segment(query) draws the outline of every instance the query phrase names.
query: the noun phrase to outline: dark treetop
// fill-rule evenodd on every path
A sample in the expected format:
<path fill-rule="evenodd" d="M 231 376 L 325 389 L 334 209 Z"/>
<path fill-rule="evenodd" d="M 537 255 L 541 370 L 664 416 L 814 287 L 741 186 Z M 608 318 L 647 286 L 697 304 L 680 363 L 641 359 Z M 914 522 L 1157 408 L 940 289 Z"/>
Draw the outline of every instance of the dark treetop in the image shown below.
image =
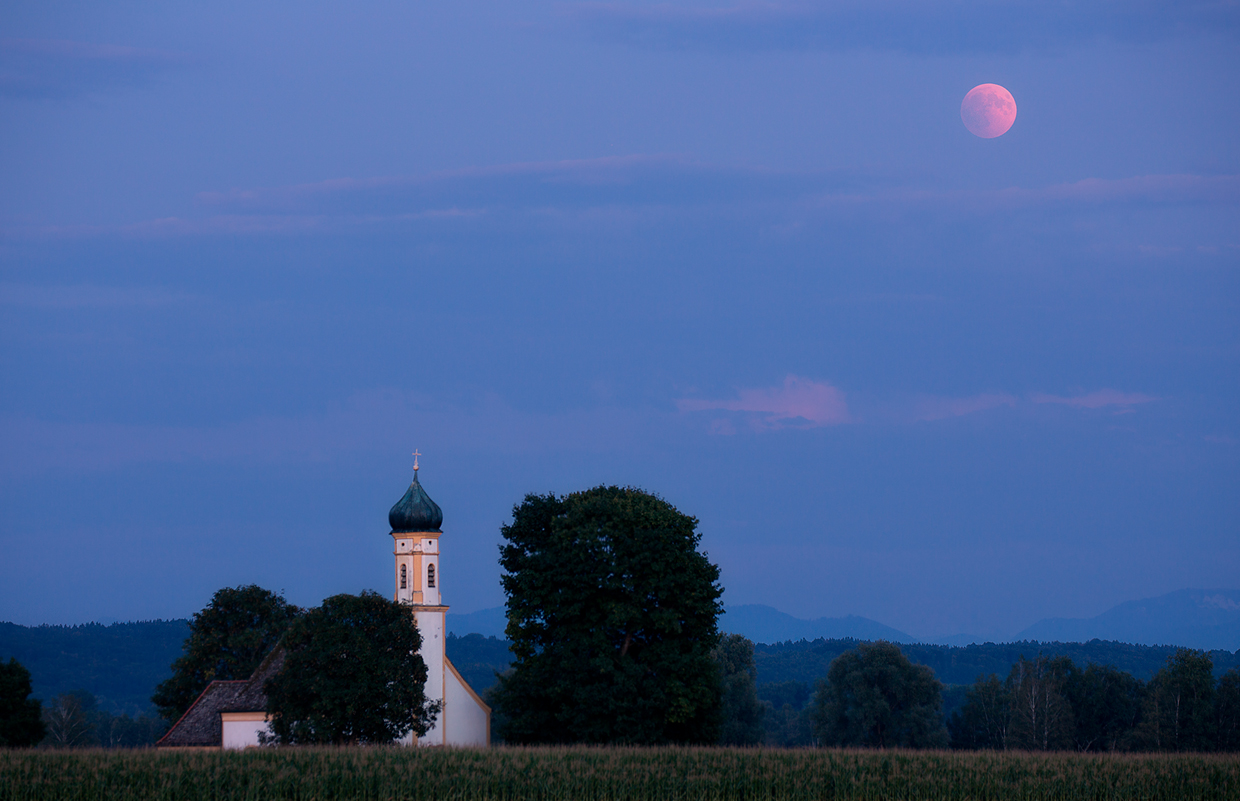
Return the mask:
<path fill-rule="evenodd" d="M 38 700 L 30 698 L 31 690 L 30 674 L 16 659 L 10 659 L 8 663 L 0 663 L 0 747 L 24 747 L 33 746 L 43 739 L 45 730 L 41 718 L 41 704 Z"/>
<path fill-rule="evenodd" d="M 296 606 L 289 604 L 280 595 L 254 585 L 223 589 L 216 592 L 208 606 L 194 615 L 190 636 L 185 642 L 183 655 L 173 663 L 173 675 L 158 686 L 152 698 L 162 717 L 170 721 L 179 719 L 204 689 L 214 680 L 246 680 L 264 659 L 300 612 Z"/>
<path fill-rule="evenodd" d="M 716 622 L 720 611 L 718 569 L 697 549 L 696 519 L 683 514 L 662 499 L 634 488 L 600 487 L 562 497 L 530 495 L 513 511 L 513 522 L 502 530 L 508 544 L 500 550 L 509 621 L 507 632 L 515 658 L 511 675 L 502 679 L 495 697 L 504 719 L 500 734 L 510 742 L 583 742 L 608 743 L 715 742 L 719 728 L 720 676 L 710 651 L 718 642 Z"/>
<path fill-rule="evenodd" d="M 814 705 L 815 728 L 822 744 L 841 746 L 923 748 L 947 746 L 948 741 L 941 714 L 941 687 L 932 670 L 923 665 L 915 665 L 893 643 L 881 642 L 865 643 L 843 654 L 832 662 L 825 681 L 820 679 Z"/>
<path fill-rule="evenodd" d="M 358 595 L 334 595 L 296 620 L 280 643 L 287 652 L 283 669 L 264 684 L 268 712 L 272 717 L 271 728 L 278 742 L 332 744 L 385 743 L 402 737 L 412 729 L 419 736 L 425 735 L 439 711 L 438 703 L 428 703 L 424 693 L 428 668 L 419 653 L 422 641 L 410 608 L 368 590 Z"/>

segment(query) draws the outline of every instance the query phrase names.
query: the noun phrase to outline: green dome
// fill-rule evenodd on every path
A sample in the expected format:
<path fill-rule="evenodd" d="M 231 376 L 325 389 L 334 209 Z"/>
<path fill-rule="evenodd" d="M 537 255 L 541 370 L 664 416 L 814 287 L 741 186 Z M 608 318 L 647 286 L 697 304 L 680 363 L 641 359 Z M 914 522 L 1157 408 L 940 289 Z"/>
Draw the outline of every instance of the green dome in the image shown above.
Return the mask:
<path fill-rule="evenodd" d="M 416 467 L 414 478 L 405 494 L 392 508 L 389 513 L 389 521 L 393 532 L 439 532 L 443 518 L 441 509 L 427 494 L 419 483 Z"/>

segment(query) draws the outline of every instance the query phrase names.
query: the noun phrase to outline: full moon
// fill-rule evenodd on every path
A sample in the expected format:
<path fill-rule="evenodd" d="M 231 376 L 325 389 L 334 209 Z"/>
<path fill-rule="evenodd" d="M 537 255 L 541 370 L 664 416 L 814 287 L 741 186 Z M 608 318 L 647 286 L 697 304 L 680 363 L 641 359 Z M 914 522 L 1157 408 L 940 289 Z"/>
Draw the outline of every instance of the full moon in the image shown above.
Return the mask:
<path fill-rule="evenodd" d="M 1007 132 L 1013 124 L 1017 113 L 1016 103 L 1010 92 L 1000 85 L 988 83 L 976 86 L 967 93 L 961 105 L 961 117 L 964 124 L 969 131 L 979 137 L 986 138 L 995 138 Z"/>

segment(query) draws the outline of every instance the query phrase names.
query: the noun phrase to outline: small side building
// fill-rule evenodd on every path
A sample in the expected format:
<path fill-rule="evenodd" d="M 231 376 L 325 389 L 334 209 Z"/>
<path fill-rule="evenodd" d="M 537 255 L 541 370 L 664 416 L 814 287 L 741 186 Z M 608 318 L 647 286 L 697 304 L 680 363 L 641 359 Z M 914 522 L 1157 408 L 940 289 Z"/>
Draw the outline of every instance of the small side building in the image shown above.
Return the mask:
<path fill-rule="evenodd" d="M 279 672 L 283 665 L 285 652 L 282 645 L 277 645 L 247 680 L 218 680 L 210 683 L 186 712 L 155 745 L 162 748 L 211 748 L 240 749 L 259 745 L 259 733 L 267 730 L 266 697 L 263 687 L 266 681 Z"/>

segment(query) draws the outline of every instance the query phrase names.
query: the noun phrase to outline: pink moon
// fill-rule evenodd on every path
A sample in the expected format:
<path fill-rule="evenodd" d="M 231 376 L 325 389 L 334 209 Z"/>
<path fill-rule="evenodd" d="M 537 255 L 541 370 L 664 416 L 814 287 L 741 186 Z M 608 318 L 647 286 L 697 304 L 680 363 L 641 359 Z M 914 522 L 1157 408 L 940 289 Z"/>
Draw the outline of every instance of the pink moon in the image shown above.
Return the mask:
<path fill-rule="evenodd" d="M 1010 92 L 1000 85 L 988 83 L 976 86 L 967 93 L 961 105 L 961 118 L 966 128 L 978 137 L 987 138 L 995 138 L 1007 132 L 1015 121 L 1017 110 L 1015 101 Z"/>

